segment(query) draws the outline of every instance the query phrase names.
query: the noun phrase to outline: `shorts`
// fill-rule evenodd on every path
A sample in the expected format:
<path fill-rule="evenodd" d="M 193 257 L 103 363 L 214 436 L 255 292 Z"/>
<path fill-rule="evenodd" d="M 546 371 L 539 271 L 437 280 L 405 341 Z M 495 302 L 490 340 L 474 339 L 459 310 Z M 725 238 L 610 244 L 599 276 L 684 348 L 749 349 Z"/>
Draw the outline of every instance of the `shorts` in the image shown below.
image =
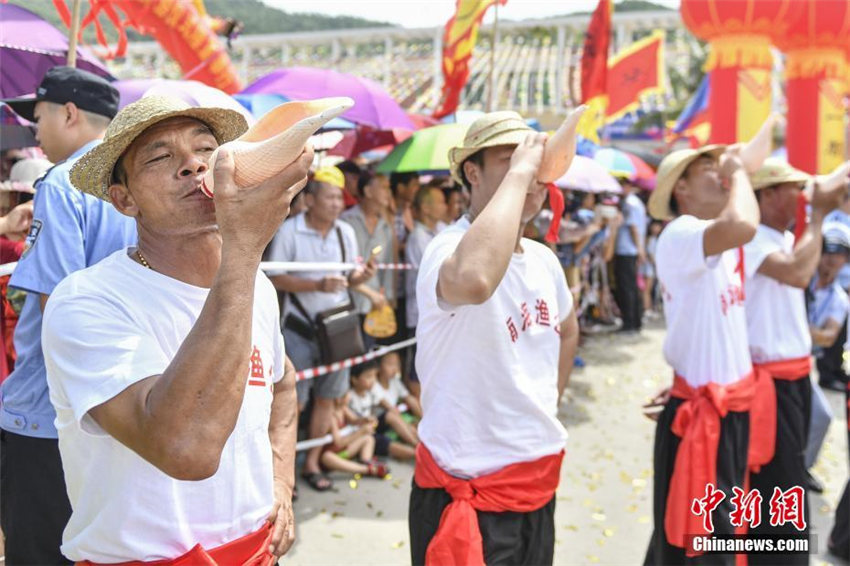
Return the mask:
<path fill-rule="evenodd" d="M 350 387 L 349 376 L 349 368 L 326 374 L 315 378 L 298 381 L 296 387 L 298 403 L 303 406 L 308 402 L 311 391 L 318 397 L 325 399 L 337 399 L 343 397 Z M 308 340 L 290 329 L 284 327 L 283 331 L 285 346 L 285 353 L 292 361 L 297 370 L 303 370 L 321 365 L 318 342 Z"/>

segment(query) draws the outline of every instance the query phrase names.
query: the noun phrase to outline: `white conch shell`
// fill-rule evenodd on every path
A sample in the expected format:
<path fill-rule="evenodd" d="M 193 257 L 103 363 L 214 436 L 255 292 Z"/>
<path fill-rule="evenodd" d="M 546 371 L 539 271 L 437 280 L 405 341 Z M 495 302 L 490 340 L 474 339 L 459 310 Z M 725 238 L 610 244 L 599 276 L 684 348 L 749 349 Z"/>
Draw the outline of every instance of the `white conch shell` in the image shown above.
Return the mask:
<path fill-rule="evenodd" d="M 546 184 L 554 182 L 566 173 L 575 155 L 577 142 L 576 128 L 581 117 L 587 109 L 586 105 L 582 105 L 572 111 L 554 134 L 547 140 L 541 165 L 538 171 L 538 182 Z"/>
<path fill-rule="evenodd" d="M 235 167 L 234 180 L 239 187 L 250 187 L 276 175 L 296 160 L 310 137 L 322 126 L 332 119 L 339 116 L 354 105 L 354 101 L 347 97 L 334 97 L 307 101 L 291 101 L 280 105 L 268 112 L 239 138 L 224 144 L 214 151 L 209 160 L 209 168 L 203 179 L 202 190 L 206 195 L 212 198 L 214 190 L 214 167 L 220 148 L 225 147 L 232 153 Z"/>
<path fill-rule="evenodd" d="M 742 145 L 740 152 L 740 158 L 746 170 L 749 174 L 753 174 L 760 169 L 766 158 L 769 157 L 772 150 L 772 139 L 773 129 L 780 120 L 781 116 L 775 113 L 771 113 L 767 118 L 753 138 L 748 142 Z"/>

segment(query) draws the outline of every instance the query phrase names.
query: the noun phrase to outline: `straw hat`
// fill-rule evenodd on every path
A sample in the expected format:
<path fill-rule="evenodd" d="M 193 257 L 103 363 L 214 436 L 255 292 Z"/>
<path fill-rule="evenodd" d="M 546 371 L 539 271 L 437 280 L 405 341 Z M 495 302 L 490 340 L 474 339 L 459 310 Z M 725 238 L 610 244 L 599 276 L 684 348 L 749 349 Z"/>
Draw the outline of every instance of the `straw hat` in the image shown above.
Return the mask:
<path fill-rule="evenodd" d="M 78 189 L 102 199 L 109 201 L 108 190 L 112 173 L 116 163 L 135 139 L 151 126 L 164 120 L 176 117 L 187 117 L 196 119 L 206 124 L 212 131 L 218 142 L 222 144 L 235 139 L 247 130 L 248 126 L 244 117 L 236 111 L 220 108 L 206 108 L 192 107 L 180 99 L 162 96 L 142 97 L 135 102 L 124 107 L 115 117 L 107 129 L 103 142 L 82 156 L 73 166 L 70 173 L 71 182 Z"/>
<path fill-rule="evenodd" d="M 812 178 L 808 174 L 793 167 L 783 160 L 776 158 L 767 158 L 760 169 L 750 176 L 751 183 L 754 190 L 758 190 L 764 188 L 785 183 L 806 183 Z"/>
<path fill-rule="evenodd" d="M 685 149 L 672 152 L 665 157 L 660 164 L 657 173 L 656 187 L 652 193 L 648 202 L 648 208 L 651 216 L 660 220 L 670 220 L 675 216 L 670 206 L 674 186 L 684 172 L 691 163 L 701 156 L 708 155 L 715 158 L 720 156 L 725 150 L 727 146 L 714 144 L 695 149 Z"/>
<path fill-rule="evenodd" d="M 343 172 L 337 166 L 325 166 L 317 169 L 313 176 L 313 180 L 319 182 L 323 182 L 335 187 L 342 189 L 345 187 L 345 180 Z"/>
<path fill-rule="evenodd" d="M 459 183 L 463 184 L 460 168 L 466 159 L 477 152 L 485 148 L 503 145 L 518 145 L 524 140 L 528 133 L 535 131 L 529 127 L 518 113 L 511 111 L 498 111 L 485 114 L 470 124 L 461 147 L 450 148 L 449 153 L 450 170 L 453 178 Z"/>

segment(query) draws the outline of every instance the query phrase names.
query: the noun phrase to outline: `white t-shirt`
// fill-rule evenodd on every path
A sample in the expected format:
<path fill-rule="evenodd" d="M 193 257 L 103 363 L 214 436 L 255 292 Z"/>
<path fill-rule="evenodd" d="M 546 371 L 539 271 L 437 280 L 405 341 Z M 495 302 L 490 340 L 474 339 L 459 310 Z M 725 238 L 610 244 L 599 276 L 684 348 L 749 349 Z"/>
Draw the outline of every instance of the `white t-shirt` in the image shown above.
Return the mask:
<path fill-rule="evenodd" d="M 689 214 L 677 218 L 664 228 L 659 238 L 656 254 L 657 275 L 662 287 L 667 327 L 664 349 L 665 358 L 675 371 L 694 388 L 713 382 L 724 385 L 736 382 L 750 373 L 751 369 L 742 286 L 744 274 L 740 264 L 743 254 L 739 249 L 728 250 L 719 255 L 704 257 L 703 238 L 710 221 L 697 219 Z"/>
<path fill-rule="evenodd" d="M 286 220 L 278 230 L 270 246 L 268 257 L 270 261 L 295 262 L 343 262 L 343 255 L 336 229 L 340 229 L 345 249 L 345 262 L 354 262 L 358 255 L 356 237 L 353 229 L 348 223 L 337 220 L 332 228 L 324 236 L 306 223 L 306 213 L 300 213 L 294 217 Z M 312 319 L 318 313 L 347 303 L 351 300 L 347 290 L 341 290 L 335 293 L 328 293 L 317 291 L 297 292 L 298 299 Z M 331 275 L 346 276 L 342 271 L 315 271 L 293 272 L 292 275 L 302 278 L 316 280 Z M 287 299 L 284 309 L 284 320 L 289 313 L 304 319 L 300 311 L 295 307 L 291 299 Z"/>
<path fill-rule="evenodd" d="M 354 389 L 350 390 L 348 405 L 351 410 L 359 417 L 366 417 L 375 416 L 376 409 L 380 401 L 379 396 L 375 393 L 374 388 L 359 395 Z"/>
<path fill-rule="evenodd" d="M 513 255 L 506 274 L 492 296 L 480 305 L 452 306 L 437 298 L 437 284 L 441 266 L 454 252 L 471 223 L 464 217 L 437 235 L 428 247 L 420 265 L 417 290 L 418 311 L 416 367 L 422 388 L 423 419 L 418 427 L 420 437 L 443 470 L 460 477 L 475 477 L 499 470 L 510 464 L 529 461 L 560 452 L 564 448 L 567 432 L 557 418 L 558 397 L 557 390 L 560 341 L 559 325 L 570 313 L 573 305 L 563 272 L 554 253 L 544 245 L 524 238 L 521 243 L 524 253 Z"/>
<path fill-rule="evenodd" d="M 804 290 L 780 282 L 757 271 L 768 256 L 778 251 L 789 255 L 793 253 L 794 237 L 790 231 L 781 232 L 760 223 L 755 237 L 744 248 L 746 278 L 745 287 L 747 325 L 751 357 L 754 363 L 760 363 L 794 359 L 809 356 L 811 351 L 811 340 L 807 320 Z"/>
<path fill-rule="evenodd" d="M 197 544 L 211 549 L 259 529 L 266 520 L 274 501 L 272 452 L 268 430 L 273 396 L 273 383 L 281 380 L 284 370 L 284 346 L 279 327 L 276 292 L 264 274 L 257 273 L 253 314 L 252 355 L 245 362 L 247 386 L 236 426 L 224 447 L 217 473 L 203 481 L 181 481 L 170 477 L 104 431 L 87 412 L 114 397 L 131 385 L 165 371 L 199 316 L 210 291 L 168 277 L 135 263 L 123 249 L 93 266 L 70 275 L 57 286 L 46 307 L 42 333 L 51 403 L 56 407 L 56 421 L 67 489 L 73 512 L 63 535 L 62 554 L 74 561 L 89 560 L 98 563 L 170 559 L 181 555 Z"/>
<path fill-rule="evenodd" d="M 380 381 L 376 381 L 371 391 L 376 395 L 379 402 L 385 399 L 390 405 L 394 407 L 398 405 L 400 400 L 406 398 L 409 394 L 409 392 L 403 383 L 400 375 L 396 375 L 389 380 L 388 384 L 388 388 L 384 388 Z"/>

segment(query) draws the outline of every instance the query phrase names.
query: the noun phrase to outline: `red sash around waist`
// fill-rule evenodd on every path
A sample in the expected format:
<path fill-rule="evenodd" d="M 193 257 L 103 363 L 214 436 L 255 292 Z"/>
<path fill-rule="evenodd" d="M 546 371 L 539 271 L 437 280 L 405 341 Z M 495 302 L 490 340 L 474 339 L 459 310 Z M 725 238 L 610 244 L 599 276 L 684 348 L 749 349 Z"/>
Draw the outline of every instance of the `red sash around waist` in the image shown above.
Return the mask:
<path fill-rule="evenodd" d="M 484 566 L 483 544 L 476 510 L 491 512 L 532 512 L 546 505 L 554 495 L 560 479 L 560 469 L 564 452 L 543 457 L 533 461 L 513 464 L 495 472 L 469 480 L 453 477 L 440 468 L 424 444 L 420 442 L 416 451 L 415 482 L 421 488 L 427 489 L 442 488 L 452 497 L 452 501 L 443 511 L 437 531 L 427 547 L 425 562 L 427 566 Z"/>
<path fill-rule="evenodd" d="M 798 358 L 753 365 L 755 380 L 755 394 L 750 411 L 750 440 L 748 456 L 748 464 L 751 472 L 759 472 L 761 467 L 771 461 L 774 457 L 777 425 L 777 405 L 774 379 L 793 381 L 806 377 L 811 372 L 811 360 L 809 356 Z"/>
<path fill-rule="evenodd" d="M 713 383 L 694 389 L 679 375 L 675 376 L 670 396 L 685 400 L 678 409 L 671 427 L 672 432 L 681 438 L 670 482 L 664 522 L 666 538 L 671 545 L 682 548 L 686 547 L 686 534 L 697 535 L 706 533 L 701 517 L 691 512 L 692 502 L 704 495 L 707 483 L 716 485 L 717 453 L 721 429 L 721 420 L 729 411 L 742 412 L 749 410 L 754 393 L 754 380 L 752 374 L 748 374 L 744 379 L 726 386 Z"/>
<path fill-rule="evenodd" d="M 272 534 L 272 523 L 267 523 L 258 530 L 245 536 L 214 548 L 206 550 L 199 543 L 182 555 L 176 558 L 146 562 L 140 561 L 131 561 L 108 565 L 112 566 L 259 566 L 270 566 L 276 563 L 277 559 L 268 550 Z M 78 566 L 102 566 L 87 560 L 76 563 Z"/>

